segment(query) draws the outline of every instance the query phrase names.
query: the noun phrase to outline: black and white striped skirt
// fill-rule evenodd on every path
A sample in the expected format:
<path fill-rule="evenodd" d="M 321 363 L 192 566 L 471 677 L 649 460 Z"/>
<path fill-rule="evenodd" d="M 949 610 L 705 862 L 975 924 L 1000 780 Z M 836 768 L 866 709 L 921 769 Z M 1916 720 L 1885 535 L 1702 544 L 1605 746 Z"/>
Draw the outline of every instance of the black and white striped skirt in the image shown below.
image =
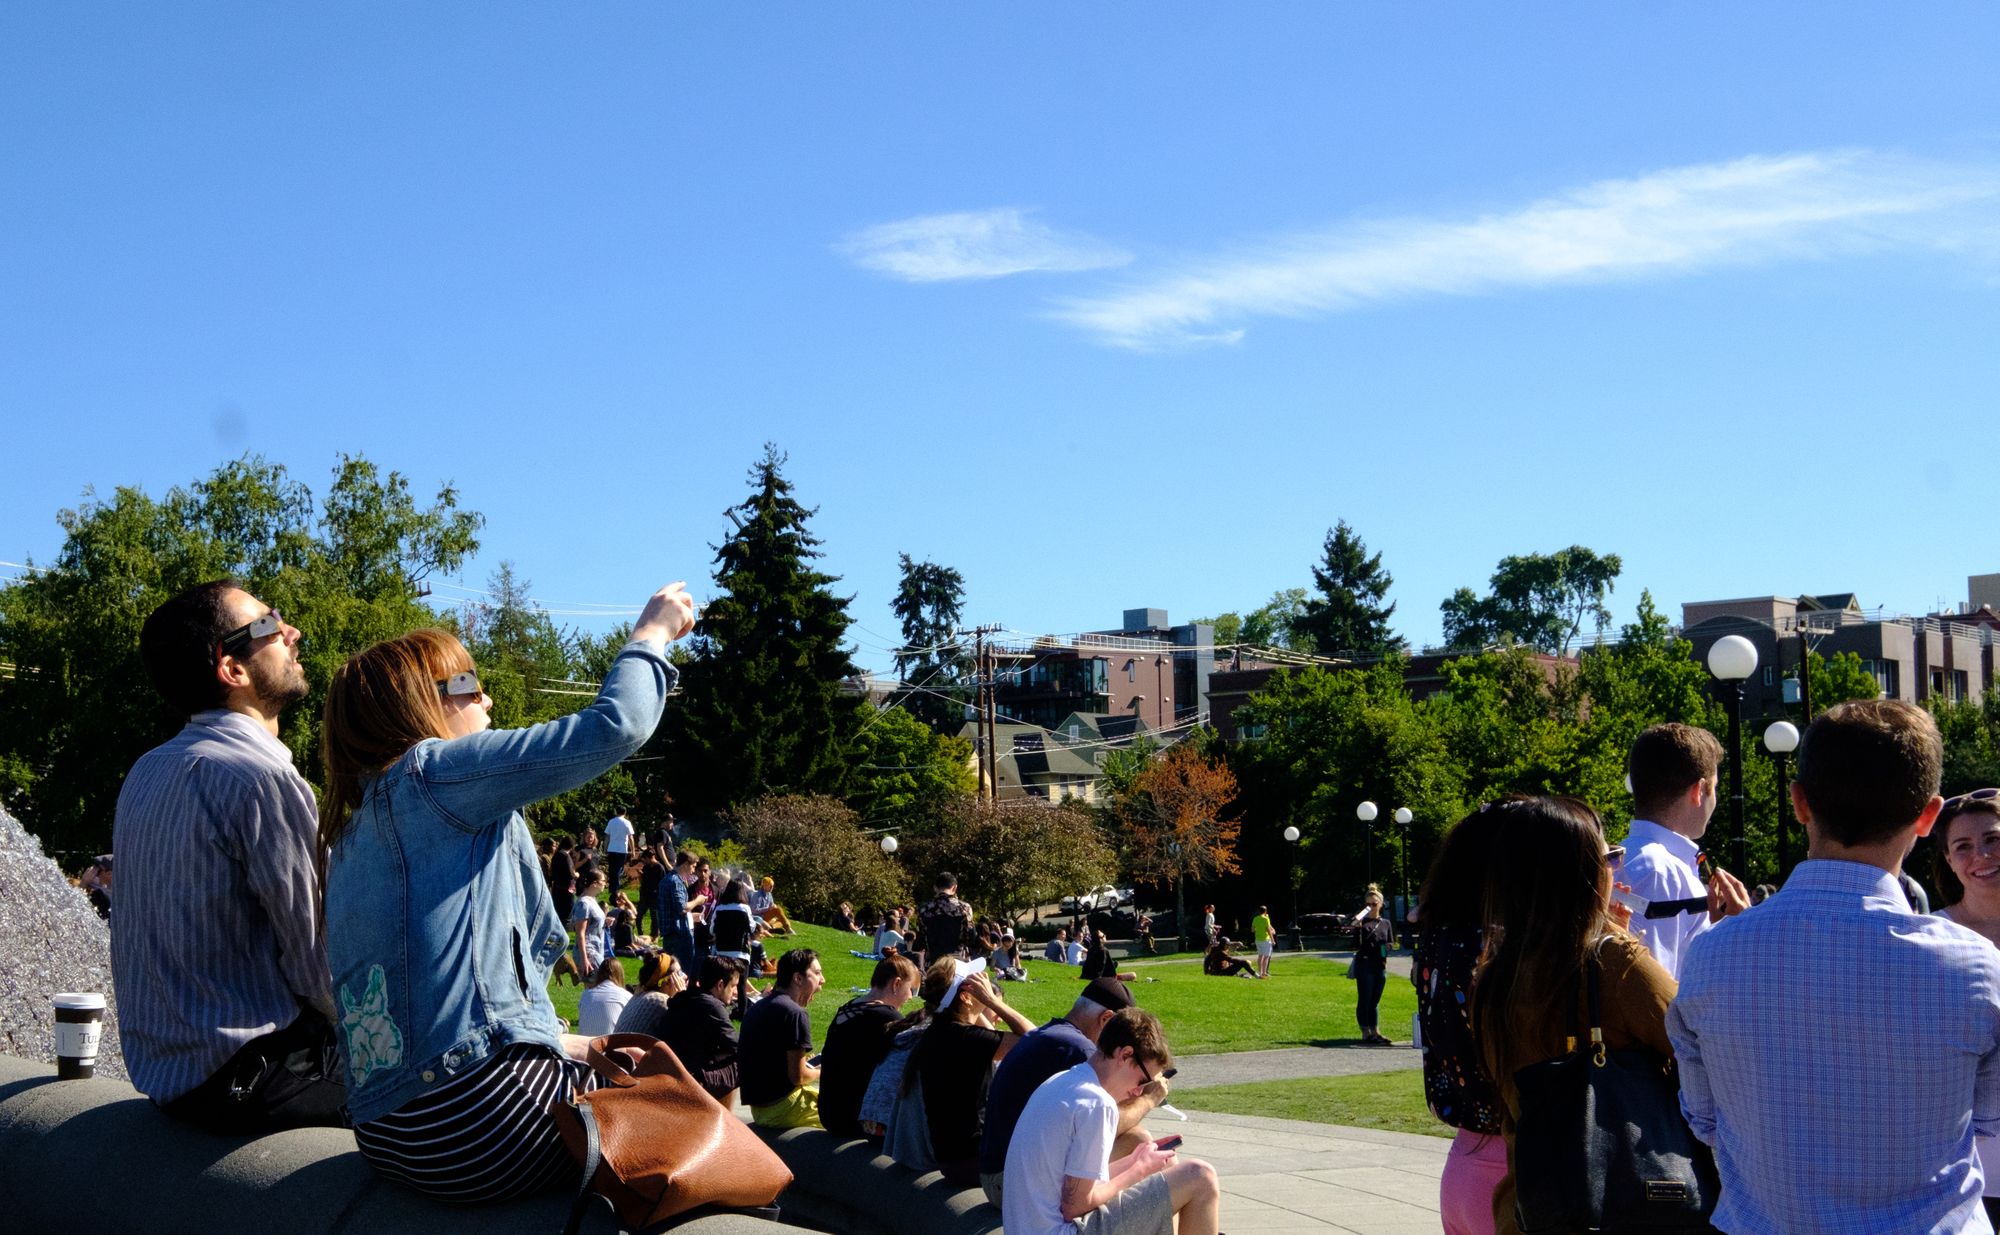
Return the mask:
<path fill-rule="evenodd" d="M 532 1043 L 506 1046 L 481 1067 L 380 1118 L 353 1129 L 361 1154 L 376 1170 L 438 1200 L 462 1203 L 485 1203 L 513 1199 L 558 1184 L 575 1188 L 579 1170 L 562 1143 L 549 1107 L 571 1093 L 597 1089 L 599 1079 L 591 1069 Z"/>

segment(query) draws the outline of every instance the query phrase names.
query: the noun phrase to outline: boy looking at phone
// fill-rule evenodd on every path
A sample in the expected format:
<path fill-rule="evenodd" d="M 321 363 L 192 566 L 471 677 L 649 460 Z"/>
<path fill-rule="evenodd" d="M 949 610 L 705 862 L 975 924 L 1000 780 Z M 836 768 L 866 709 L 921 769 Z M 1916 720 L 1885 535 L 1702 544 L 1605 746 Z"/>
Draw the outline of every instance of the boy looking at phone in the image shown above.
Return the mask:
<path fill-rule="evenodd" d="M 1092 1057 L 1037 1087 L 1023 1111 L 1008 1145 L 1004 1175 L 1003 1224 L 1011 1235 L 1174 1235 L 1177 1217 L 1179 1235 L 1215 1235 L 1219 1218 L 1219 1186 L 1212 1166 L 1196 1159 L 1178 1159 L 1170 1145 L 1146 1140 L 1114 1163 L 1111 1154 L 1119 1120 L 1119 1103 L 1134 1098 L 1173 1065 L 1158 1018 L 1140 1008 L 1126 1007 L 1113 1015 L 1100 1031 Z"/>

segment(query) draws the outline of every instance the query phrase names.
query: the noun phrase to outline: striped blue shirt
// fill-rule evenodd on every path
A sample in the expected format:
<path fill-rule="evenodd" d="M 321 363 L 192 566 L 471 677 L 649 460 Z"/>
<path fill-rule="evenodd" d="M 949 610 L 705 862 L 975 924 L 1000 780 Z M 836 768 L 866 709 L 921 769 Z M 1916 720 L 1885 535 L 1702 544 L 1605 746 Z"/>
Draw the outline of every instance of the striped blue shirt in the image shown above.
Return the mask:
<path fill-rule="evenodd" d="M 1680 1069 L 1682 1106 L 1696 1135 L 1713 1146 L 1723 1186 L 1713 1224 L 1731 1235 L 1813 1231 L 1833 1235 L 1921 1232 L 1991 1232 L 1981 1202 L 1982 1174 L 1973 1154 L 1973 1136 L 2000 1134 L 2000 951 L 1981 936 L 1947 921 L 1913 914 L 1896 879 L 1880 867 L 1821 858 L 1800 864 L 1778 895 L 1700 935 L 1689 948 L 1666 1024 Z"/>
<path fill-rule="evenodd" d="M 124 1058 L 134 1086 L 161 1104 L 183 1095 L 218 1071 L 246 1042 L 290 1024 L 308 1004 L 332 1014 L 326 951 L 319 924 L 315 794 L 293 766 L 288 750 L 255 719 L 223 709 L 197 713 L 176 737 L 138 759 L 124 782 L 117 805 L 113 847 L 118 859 L 117 910 L 112 919 L 112 958 Z"/>

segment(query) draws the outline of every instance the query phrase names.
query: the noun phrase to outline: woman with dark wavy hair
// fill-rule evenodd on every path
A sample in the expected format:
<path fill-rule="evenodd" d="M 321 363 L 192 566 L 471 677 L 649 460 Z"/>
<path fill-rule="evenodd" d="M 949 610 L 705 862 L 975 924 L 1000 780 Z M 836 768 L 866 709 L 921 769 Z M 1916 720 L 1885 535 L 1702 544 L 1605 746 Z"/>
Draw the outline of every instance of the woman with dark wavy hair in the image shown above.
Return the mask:
<path fill-rule="evenodd" d="M 1484 808 L 1498 815 L 1485 913 L 1487 937 L 1471 1000 L 1474 1039 L 1479 1056 L 1500 1097 L 1500 1128 L 1508 1149 L 1509 1171 L 1494 1191 L 1495 1230 L 1505 1235 L 1518 1232 L 1512 1164 L 1514 1128 L 1521 1106 L 1514 1079 L 1520 1068 L 1569 1054 L 1567 1038 L 1587 1021 L 1586 973 L 1594 964 L 1599 972 L 1601 1026 L 1607 1048 L 1644 1047 L 1667 1059 L 1672 1053 L 1664 1021 L 1678 986 L 1640 941 L 1625 930 L 1611 903 L 1613 853 L 1604 840 L 1600 819 L 1585 803 L 1567 796 L 1513 799 Z"/>

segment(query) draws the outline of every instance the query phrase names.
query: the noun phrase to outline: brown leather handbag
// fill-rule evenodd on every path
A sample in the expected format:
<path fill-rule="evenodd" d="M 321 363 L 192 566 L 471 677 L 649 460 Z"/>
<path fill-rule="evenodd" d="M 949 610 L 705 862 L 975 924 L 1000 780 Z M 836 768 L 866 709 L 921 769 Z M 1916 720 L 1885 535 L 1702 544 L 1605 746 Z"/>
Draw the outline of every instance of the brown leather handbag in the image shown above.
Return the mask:
<path fill-rule="evenodd" d="M 574 1233 L 595 1193 L 610 1203 L 627 1229 L 651 1230 L 694 1209 L 756 1209 L 771 1206 L 794 1178 L 783 1162 L 752 1129 L 717 1102 L 665 1044 L 645 1034 L 614 1034 L 592 1040 L 587 1059 L 606 1085 L 555 1105 L 553 1113 L 567 1148 L 583 1167 L 583 1186 L 568 1227 Z"/>

